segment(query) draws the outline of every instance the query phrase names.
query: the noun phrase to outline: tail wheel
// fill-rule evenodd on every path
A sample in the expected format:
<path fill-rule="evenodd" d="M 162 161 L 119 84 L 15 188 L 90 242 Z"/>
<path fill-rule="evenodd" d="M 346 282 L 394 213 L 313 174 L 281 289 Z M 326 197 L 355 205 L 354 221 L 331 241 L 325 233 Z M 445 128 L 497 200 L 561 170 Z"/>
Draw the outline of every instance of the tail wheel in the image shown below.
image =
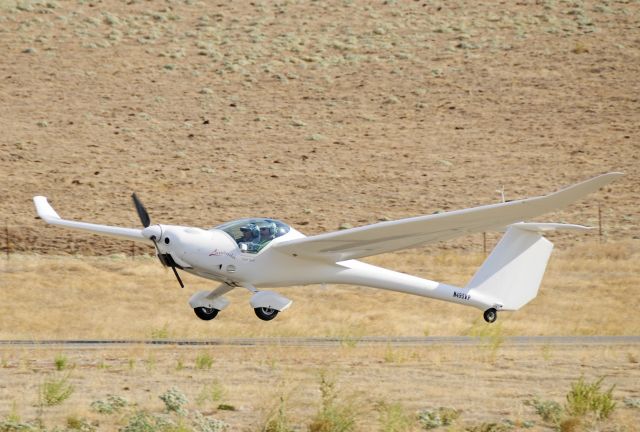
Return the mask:
<path fill-rule="evenodd" d="M 497 317 L 497 310 L 494 308 L 490 308 L 485 311 L 483 315 L 484 316 L 484 320 L 488 323 L 492 323 L 496 321 Z"/>
<path fill-rule="evenodd" d="M 214 308 L 200 307 L 195 307 L 194 311 L 197 317 L 203 320 L 210 320 L 214 319 L 217 315 L 219 311 L 219 310 Z"/>
<path fill-rule="evenodd" d="M 262 320 L 267 321 L 274 319 L 277 315 L 279 311 L 275 309 L 266 307 L 259 307 L 254 309 L 256 316 Z"/>

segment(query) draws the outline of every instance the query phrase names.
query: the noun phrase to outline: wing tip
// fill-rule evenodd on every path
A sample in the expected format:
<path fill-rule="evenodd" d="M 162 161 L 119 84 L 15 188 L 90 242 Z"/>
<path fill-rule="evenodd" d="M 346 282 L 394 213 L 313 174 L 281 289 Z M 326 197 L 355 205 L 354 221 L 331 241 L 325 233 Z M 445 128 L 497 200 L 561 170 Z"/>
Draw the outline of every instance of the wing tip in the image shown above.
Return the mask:
<path fill-rule="evenodd" d="M 43 196 L 34 196 L 33 200 L 39 217 L 47 222 L 53 219 L 60 219 L 60 217 L 57 213 L 52 207 L 49 203 L 47 197 Z"/>

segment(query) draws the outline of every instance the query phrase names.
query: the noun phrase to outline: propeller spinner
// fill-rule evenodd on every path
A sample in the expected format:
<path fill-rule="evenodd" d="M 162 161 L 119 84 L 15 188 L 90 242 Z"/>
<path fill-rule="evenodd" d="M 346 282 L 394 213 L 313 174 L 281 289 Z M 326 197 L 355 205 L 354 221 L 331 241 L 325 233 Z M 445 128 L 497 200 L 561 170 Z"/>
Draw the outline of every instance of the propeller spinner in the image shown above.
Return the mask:
<path fill-rule="evenodd" d="M 160 225 L 151 226 L 151 221 L 148 212 L 140 200 L 134 192 L 132 198 L 137 212 L 143 226 L 142 235 L 152 240 L 157 252 L 157 256 L 164 267 L 170 266 L 181 287 L 184 288 L 184 285 L 177 271 L 175 262 L 170 254 L 162 254 L 159 249 L 157 242 L 160 238 L 162 234 L 162 230 Z"/>

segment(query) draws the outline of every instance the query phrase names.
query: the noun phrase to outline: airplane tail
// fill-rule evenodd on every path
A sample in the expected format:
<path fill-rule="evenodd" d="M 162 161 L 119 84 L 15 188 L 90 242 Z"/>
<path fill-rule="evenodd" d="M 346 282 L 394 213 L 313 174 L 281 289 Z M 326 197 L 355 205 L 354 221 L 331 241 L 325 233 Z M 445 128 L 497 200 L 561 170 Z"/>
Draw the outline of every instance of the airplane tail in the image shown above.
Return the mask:
<path fill-rule="evenodd" d="M 478 300 L 484 304 L 497 310 L 518 310 L 536 297 L 554 245 L 542 236 L 543 232 L 561 229 L 585 230 L 590 228 L 578 225 L 547 223 L 517 223 L 509 226 L 505 234 L 472 278 L 466 287 L 470 296 Z"/>

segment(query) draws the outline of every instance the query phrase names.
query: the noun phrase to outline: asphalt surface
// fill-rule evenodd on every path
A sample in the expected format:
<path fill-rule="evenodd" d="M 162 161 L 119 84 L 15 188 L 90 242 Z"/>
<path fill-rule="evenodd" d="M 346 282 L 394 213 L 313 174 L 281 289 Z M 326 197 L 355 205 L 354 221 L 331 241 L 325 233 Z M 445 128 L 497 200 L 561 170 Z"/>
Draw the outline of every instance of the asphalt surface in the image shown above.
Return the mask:
<path fill-rule="evenodd" d="M 357 346 L 378 345 L 405 346 L 461 346 L 476 345 L 486 343 L 489 339 L 485 338 L 465 336 L 443 337 L 401 337 L 366 336 L 362 337 L 293 337 L 271 338 L 225 338 L 201 340 L 177 339 L 131 340 L 0 340 L 0 347 L 5 346 L 41 347 L 60 346 L 92 348 L 103 348 L 113 346 L 140 345 L 171 346 L 245 346 L 249 347 L 260 346 L 315 347 Z M 513 336 L 503 338 L 502 344 L 508 346 L 524 346 L 547 345 L 559 346 L 594 345 L 640 345 L 640 336 Z"/>

